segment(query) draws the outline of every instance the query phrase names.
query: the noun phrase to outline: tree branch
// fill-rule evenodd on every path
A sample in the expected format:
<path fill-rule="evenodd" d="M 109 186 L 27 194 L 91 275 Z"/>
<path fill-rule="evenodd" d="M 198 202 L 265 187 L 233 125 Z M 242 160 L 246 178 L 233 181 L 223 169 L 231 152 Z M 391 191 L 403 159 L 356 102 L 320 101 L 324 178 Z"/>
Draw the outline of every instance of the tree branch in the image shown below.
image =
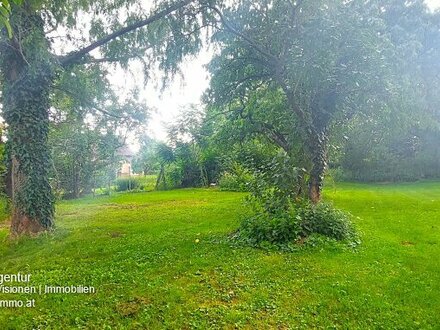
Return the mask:
<path fill-rule="evenodd" d="M 240 101 L 243 107 L 239 111 L 240 117 L 249 121 L 253 126 L 252 130 L 256 133 L 261 134 L 270 140 L 276 145 L 283 149 L 287 153 L 291 153 L 291 147 L 285 136 L 281 132 L 277 131 L 275 127 L 271 124 L 258 121 L 254 120 L 251 111 L 246 114 L 243 114 L 245 107 L 243 100 Z"/>
<path fill-rule="evenodd" d="M 89 107 L 108 116 L 119 119 L 128 119 L 128 117 L 126 116 L 121 116 L 110 112 L 101 108 L 95 107 L 97 106 L 88 102 L 80 102 L 83 103 L 85 107 Z M 54 89 L 57 89 L 62 92 L 76 99 L 81 100 L 81 99 L 79 96 L 72 92 L 63 88 L 56 86 L 55 85 Z"/>
<path fill-rule="evenodd" d="M 158 20 L 163 18 L 169 14 L 173 12 L 182 8 L 195 0 L 183 0 L 157 13 L 142 21 L 140 21 L 116 31 L 100 39 L 81 49 L 67 55 L 61 58 L 60 63 L 63 67 L 77 62 L 84 56 L 93 50 L 123 35 L 150 24 Z"/>
<path fill-rule="evenodd" d="M 130 55 L 118 57 L 113 57 L 95 58 L 91 56 L 85 56 L 80 59 L 77 63 L 82 64 L 93 64 L 106 63 L 110 63 L 124 61 L 136 58 L 138 58 L 142 55 L 136 54 L 130 54 Z"/>
<path fill-rule="evenodd" d="M 223 24 L 229 32 L 233 33 L 234 34 L 247 42 L 251 47 L 274 63 L 278 63 L 278 58 L 259 46 L 255 41 L 245 35 L 234 28 L 226 19 L 222 13 L 218 8 L 209 6 L 207 7 L 209 8 L 216 12 L 219 16 Z"/>

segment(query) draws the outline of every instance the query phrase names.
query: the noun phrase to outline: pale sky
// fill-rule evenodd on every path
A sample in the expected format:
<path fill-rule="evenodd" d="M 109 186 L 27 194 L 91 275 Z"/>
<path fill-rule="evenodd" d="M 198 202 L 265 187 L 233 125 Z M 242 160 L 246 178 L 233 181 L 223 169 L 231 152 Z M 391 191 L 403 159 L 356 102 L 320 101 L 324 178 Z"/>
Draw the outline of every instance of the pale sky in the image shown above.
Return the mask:
<path fill-rule="evenodd" d="M 425 0 L 425 2 L 432 10 L 436 9 L 440 7 L 440 0 Z"/>
<path fill-rule="evenodd" d="M 152 78 L 145 87 L 142 75 L 136 76 L 136 68 L 132 69 L 135 75 L 129 74 L 122 70 L 116 70 L 110 78 L 110 81 L 119 95 L 123 97 L 124 91 L 135 86 L 142 86 L 140 96 L 142 102 L 150 108 L 154 108 L 149 121 L 147 134 L 151 137 L 159 140 L 166 141 L 166 124 L 173 122 L 182 107 L 189 104 L 198 104 L 203 93 L 209 87 L 209 77 L 208 73 L 204 67 L 210 60 L 213 53 L 211 50 L 203 49 L 198 56 L 187 60 L 181 66 L 184 82 L 180 77 L 176 77 L 172 83 L 161 93 L 155 81 Z M 129 138 L 128 142 L 135 152 L 139 147 L 133 138 Z"/>

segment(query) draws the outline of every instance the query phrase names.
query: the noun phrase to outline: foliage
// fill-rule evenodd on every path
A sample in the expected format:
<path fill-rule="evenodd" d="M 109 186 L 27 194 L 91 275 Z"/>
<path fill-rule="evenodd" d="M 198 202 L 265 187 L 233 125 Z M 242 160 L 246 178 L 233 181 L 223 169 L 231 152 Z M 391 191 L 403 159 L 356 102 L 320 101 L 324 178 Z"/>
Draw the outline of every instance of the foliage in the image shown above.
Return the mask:
<path fill-rule="evenodd" d="M 344 133 L 339 133 L 339 143 L 341 147 L 337 154 L 333 154 L 333 167 L 338 168 L 342 171 L 340 178 L 345 180 L 368 181 L 411 181 L 429 178 L 438 178 L 440 175 L 438 139 L 439 135 L 439 118 L 437 108 L 439 100 L 436 90 L 439 83 L 440 68 L 437 60 L 440 53 L 440 46 L 438 39 L 439 13 L 428 12 L 423 1 L 412 1 L 408 3 L 393 1 L 384 6 L 382 14 L 386 30 L 399 55 L 396 59 L 400 68 L 401 86 L 398 91 L 401 97 L 390 102 L 386 108 L 372 116 L 354 115 L 344 129 Z"/>
<path fill-rule="evenodd" d="M 314 234 L 319 234 L 338 241 L 344 241 L 351 245 L 357 245 L 359 242 L 357 234 L 352 222 L 350 215 L 340 210 L 336 209 L 330 204 L 322 202 L 316 205 L 306 202 L 297 202 L 281 200 L 274 200 L 274 195 L 270 200 L 258 199 L 255 197 L 248 199 L 248 205 L 251 209 L 250 214 L 244 218 L 238 230 L 237 238 L 253 246 L 263 247 L 272 245 L 281 247 L 291 245 L 306 240 L 310 236 Z"/>
<path fill-rule="evenodd" d="M 136 190 L 141 188 L 142 180 L 143 182 L 142 178 L 134 177 L 121 177 L 116 179 L 115 183 L 116 189 L 117 192 L 132 190 Z"/>
<path fill-rule="evenodd" d="M 140 139 L 140 150 L 135 156 L 132 162 L 132 168 L 135 173 L 142 173 L 145 175 L 156 173 L 160 170 L 160 164 L 159 157 L 160 155 L 156 152 L 159 144 L 160 143 L 143 134 Z"/>
<path fill-rule="evenodd" d="M 209 67 L 212 74 L 211 88 L 207 96 L 209 104 L 219 107 L 225 112 L 231 112 L 231 116 L 249 122 L 254 133 L 264 135 L 274 144 L 288 153 L 298 168 L 305 168 L 308 174 L 309 198 L 315 202 L 319 200 L 324 173 L 327 166 L 330 128 L 334 123 L 347 121 L 352 113 L 361 112 L 369 113 L 382 108 L 393 92 L 392 82 L 395 52 L 387 35 L 382 33 L 384 23 L 377 15 L 376 3 L 358 3 L 334 1 L 297 2 L 275 1 L 257 6 L 251 1 L 241 1 L 239 5 L 218 13 L 225 28 L 215 35 L 215 39 L 221 46 L 221 52 L 214 58 Z"/>
<path fill-rule="evenodd" d="M 214 1 L 159 1 L 152 3 L 141 1 L 131 1 L 127 3 L 119 1 L 28 1 L 11 12 L 9 21 L 13 30 L 20 31 L 10 39 L 0 34 L 0 85 L 2 89 L 2 105 L 8 128 L 8 136 L 13 163 L 12 172 L 14 182 L 12 230 L 18 235 L 27 231 L 39 232 L 53 227 L 54 200 L 49 181 L 51 164 L 49 148 L 47 144 L 49 125 L 49 111 L 59 107 L 82 113 L 84 119 L 87 113 L 92 114 L 90 118 L 99 127 L 103 116 L 117 117 L 119 121 L 107 122 L 105 130 L 114 129 L 116 135 L 120 134 L 120 128 L 130 128 L 131 123 L 142 121 L 143 109 L 129 93 L 124 101 L 116 102 L 112 92 L 103 92 L 102 86 L 109 87 L 106 77 L 111 66 L 128 70 L 128 64 L 135 62 L 143 67 L 146 81 L 154 67 L 162 70 L 164 83 L 179 71 L 179 65 L 185 56 L 197 53 L 201 46 L 201 29 L 209 25 L 207 6 Z M 94 50 L 102 57 L 96 59 L 89 53 Z M 86 24 L 80 17 L 87 17 Z"/>
<path fill-rule="evenodd" d="M 250 190 L 250 186 L 253 182 L 254 178 L 251 172 L 237 164 L 236 165 L 231 172 L 224 172 L 222 173 L 218 182 L 220 189 L 226 191 L 232 191 L 245 192 Z"/>
<path fill-rule="evenodd" d="M 110 132 L 103 134 L 100 128 L 93 129 L 83 123 L 81 119 L 76 118 L 74 119 L 70 118 L 63 121 L 51 123 L 51 129 L 49 137 L 49 143 L 51 148 L 53 161 L 52 182 L 52 187 L 57 194 L 64 198 L 77 198 L 83 195 L 91 192 L 95 188 L 106 186 L 112 181 L 116 175 L 118 166 L 120 166 L 116 151 L 120 144 L 119 138 Z"/>
<path fill-rule="evenodd" d="M 162 160 L 162 164 L 160 173 L 164 173 L 164 175 L 159 174 L 158 185 L 158 189 L 178 188 L 197 187 L 206 186 L 217 181 L 220 173 L 219 162 L 219 155 L 218 151 L 212 144 L 210 127 L 203 120 L 203 113 L 200 108 L 191 104 L 188 108 L 184 108 L 176 119 L 174 123 L 168 127 L 168 144 L 161 145 L 157 150 L 157 157 Z"/>
<path fill-rule="evenodd" d="M 7 196 L 8 192 L 7 182 L 8 168 L 8 167 L 10 163 L 8 158 L 7 145 L 3 140 L 3 130 L 4 129 L 0 128 L 0 196 Z"/>
<path fill-rule="evenodd" d="M 296 218 L 296 209 L 292 204 L 278 209 L 273 209 L 269 212 L 265 205 L 261 205 L 258 200 L 253 200 L 251 204 L 252 211 L 251 216 L 247 216 L 242 222 L 238 230 L 237 238 L 253 246 L 258 246 L 262 247 L 268 244 L 273 245 L 284 245 L 295 242 L 300 238 L 301 226 L 299 222 Z"/>
<path fill-rule="evenodd" d="M 202 152 L 200 148 L 197 144 L 191 143 L 180 143 L 175 146 L 174 152 L 176 157 L 175 162 L 176 168 L 178 168 L 181 174 L 179 179 L 175 178 L 174 181 L 180 181 L 180 187 L 186 188 L 193 187 L 208 186 L 208 180 L 202 157 Z"/>
<path fill-rule="evenodd" d="M 265 246 L 266 244 L 278 246 L 286 246 L 305 239 L 313 234 L 320 234 L 335 240 L 345 241 L 351 244 L 356 244 L 357 240 L 356 232 L 352 224 L 350 215 L 334 208 L 329 204 L 322 202 L 315 205 L 301 197 L 302 183 L 302 170 L 293 167 L 289 158 L 285 153 L 280 153 L 268 164 L 255 173 L 255 178 L 250 186 L 251 193 L 247 200 L 247 205 L 251 213 L 245 217 L 238 231 L 238 238 L 254 246 Z"/>
<path fill-rule="evenodd" d="M 156 186 L 156 189 L 161 190 L 180 188 L 182 188 L 182 184 L 183 172 L 182 168 L 176 164 L 173 163 L 166 166 L 164 182 L 163 182 L 158 186 Z"/>
<path fill-rule="evenodd" d="M 357 244 L 357 234 L 352 222 L 352 216 L 346 212 L 336 209 L 329 203 L 322 202 L 316 205 L 313 205 L 309 203 L 305 203 L 297 207 L 296 219 L 300 224 L 302 237 L 306 237 L 314 233 L 323 235 L 338 240 L 346 240 Z"/>
<path fill-rule="evenodd" d="M 2 51 L 0 61 L 0 71 L 8 78 L 3 85 L 3 108 L 4 118 L 8 126 L 7 135 L 12 164 L 12 175 L 15 183 L 12 203 L 14 207 L 13 219 L 17 220 L 22 217 L 33 219 L 40 231 L 53 228 L 54 203 L 54 197 L 50 187 L 49 174 L 51 166 L 50 155 L 47 143 L 49 120 L 47 110 L 50 106 L 50 92 L 47 86 L 53 78 L 55 73 L 52 63 L 53 59 L 49 55 L 48 50 L 44 48 L 46 42 L 42 28 L 42 19 L 37 15 L 28 13 L 21 10 L 14 17 L 14 22 L 19 21 L 24 29 L 30 30 L 28 37 L 23 42 L 23 47 L 26 47 L 26 60 L 28 64 L 36 65 L 34 70 L 27 70 L 22 67 L 17 67 L 16 63 L 24 63 L 23 57 L 17 58 L 13 50 Z M 24 228 L 20 227 L 20 221 L 13 221 L 12 226 L 14 232 L 19 232 Z M 14 76 L 26 77 L 12 82 Z M 7 61 L 15 61 L 14 65 Z"/>
<path fill-rule="evenodd" d="M 375 135 L 375 128 L 365 122 L 364 127 L 356 127 L 349 133 L 342 149 L 342 154 L 334 166 L 340 166 L 341 172 L 338 179 L 345 180 L 367 182 L 379 182 L 414 181 L 422 179 L 440 178 L 440 150 L 437 142 L 440 137 L 438 129 L 433 127 L 424 129 L 418 128 L 412 128 L 395 130 L 391 124 L 386 131 L 379 128 L 379 134 Z"/>

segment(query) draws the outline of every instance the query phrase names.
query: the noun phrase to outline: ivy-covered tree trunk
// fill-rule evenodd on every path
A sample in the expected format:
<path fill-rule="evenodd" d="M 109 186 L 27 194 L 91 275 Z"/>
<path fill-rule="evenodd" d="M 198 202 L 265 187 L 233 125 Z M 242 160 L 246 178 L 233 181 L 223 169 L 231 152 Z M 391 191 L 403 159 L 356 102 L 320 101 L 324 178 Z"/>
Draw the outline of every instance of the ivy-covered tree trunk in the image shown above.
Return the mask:
<path fill-rule="evenodd" d="M 50 159 L 47 141 L 49 123 L 48 116 L 50 87 L 54 76 L 48 53 L 48 45 L 43 34 L 43 23 L 40 17 L 30 14 L 23 10 L 19 17 L 15 17 L 13 22 L 20 34 L 10 40 L 10 44 L 1 48 L 1 55 L 2 71 L 5 75 L 3 90 L 3 107 L 4 117 L 8 126 L 7 133 L 11 163 L 12 212 L 11 231 L 13 235 L 28 234 L 34 234 L 53 228 L 54 201 L 49 182 Z"/>
<path fill-rule="evenodd" d="M 47 142 L 48 126 L 48 116 L 47 109 L 49 108 L 48 77 L 43 73 L 34 74 L 26 73 L 14 86 L 5 93 L 5 118 L 8 125 L 8 142 L 10 146 L 12 165 L 12 201 L 13 209 L 11 225 L 11 232 L 16 235 L 25 233 L 34 234 L 52 228 L 53 224 L 53 199 L 49 179 L 50 161 Z"/>

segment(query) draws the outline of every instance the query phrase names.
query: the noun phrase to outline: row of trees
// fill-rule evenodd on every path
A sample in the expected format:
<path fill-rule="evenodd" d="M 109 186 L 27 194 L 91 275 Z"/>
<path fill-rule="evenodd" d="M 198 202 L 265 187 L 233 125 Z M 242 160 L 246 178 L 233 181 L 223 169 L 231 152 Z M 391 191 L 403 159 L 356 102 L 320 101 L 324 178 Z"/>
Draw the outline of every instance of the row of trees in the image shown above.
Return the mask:
<path fill-rule="evenodd" d="M 202 149 L 221 150 L 216 159 L 228 154 L 232 145 L 246 145 L 256 140 L 282 150 L 296 168 L 302 188 L 308 182 L 308 198 L 315 202 L 319 201 L 323 175 L 330 157 L 331 167 L 342 169 L 346 178 L 362 180 L 388 180 L 413 179 L 438 176 L 439 170 L 435 139 L 438 135 L 437 89 L 439 68 L 437 59 L 439 50 L 438 15 L 429 12 L 422 1 L 381 3 L 372 1 L 364 4 L 333 2 L 287 2 L 267 1 L 257 5 L 252 1 L 243 1 L 231 10 L 215 11 L 224 29 L 218 29 L 213 38 L 219 44 L 221 49 L 209 66 L 212 76 L 211 87 L 205 96 L 206 115 L 198 130 L 188 124 L 201 122 L 190 112 L 185 113 L 187 131 L 192 131 L 193 139 Z M 304 188 L 300 194 L 307 194 Z"/>
<path fill-rule="evenodd" d="M 141 1 L 95 1 L 69 2 L 27 0 L 19 7 L 13 7 L 10 22 L 15 32 L 11 38 L 6 34 L 2 35 L 0 62 L 3 114 L 8 126 L 8 143 L 10 147 L 13 199 L 12 233 L 45 231 L 53 226 L 53 197 L 49 181 L 51 164 L 48 137 L 57 146 L 55 159 L 80 180 L 81 173 L 90 173 L 106 167 L 96 159 L 109 159 L 101 145 L 111 146 L 117 135 L 143 125 L 148 110 L 136 101 L 135 93 L 122 102 L 115 96 L 106 78 L 112 64 L 128 69 L 131 62 L 143 64 L 145 79 L 157 65 L 167 78 L 178 72 L 178 65 L 186 55 L 196 54 L 202 45 L 202 31 L 206 31 L 210 41 L 219 47 L 209 66 L 212 84 L 204 97 L 204 113 L 192 108 L 170 130 L 170 146 L 160 146 L 157 157 L 160 173 L 157 185 L 167 185 L 164 173 L 166 165 L 173 163 L 181 185 L 206 184 L 217 179 L 220 168 L 238 163 L 253 170 L 290 178 L 286 181 L 273 176 L 273 185 L 289 184 L 292 198 L 305 197 L 315 204 L 320 201 L 324 175 L 330 159 L 348 169 L 349 153 L 362 145 L 360 132 L 367 127 L 388 130 L 388 125 L 421 131 L 438 119 L 437 104 L 439 37 L 439 14 L 429 13 L 422 0 L 381 2 L 377 1 L 240 0 L 229 2 L 206 0 L 160 1 L 148 7 Z M 90 155 L 88 165 L 95 170 L 79 172 L 74 168 L 84 163 L 69 149 L 76 141 L 84 145 Z M 147 169 L 151 164 L 139 160 L 138 166 Z M 89 12 L 86 22 L 78 18 Z M 73 183 L 73 195 L 79 192 Z M 145 155 L 155 153 L 145 148 Z"/>

